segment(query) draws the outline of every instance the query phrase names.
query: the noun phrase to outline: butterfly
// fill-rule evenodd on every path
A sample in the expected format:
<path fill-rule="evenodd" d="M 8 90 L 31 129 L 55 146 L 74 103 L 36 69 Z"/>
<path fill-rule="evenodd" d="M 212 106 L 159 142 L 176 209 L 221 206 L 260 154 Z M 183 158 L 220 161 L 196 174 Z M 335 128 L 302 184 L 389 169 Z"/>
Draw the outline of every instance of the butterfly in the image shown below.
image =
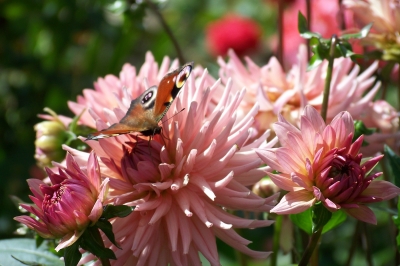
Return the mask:
<path fill-rule="evenodd" d="M 159 125 L 159 123 L 166 113 L 180 90 L 184 85 L 190 74 L 193 68 L 193 62 L 186 64 L 180 68 L 165 75 L 158 86 L 153 86 L 149 88 L 138 97 L 132 101 L 128 110 L 124 117 L 119 122 L 112 125 L 108 128 L 88 135 L 87 140 L 94 140 L 104 138 L 117 136 L 123 134 L 127 134 L 135 132 L 139 132 L 145 136 L 153 136 L 156 134 L 160 134 L 162 129 Z"/>

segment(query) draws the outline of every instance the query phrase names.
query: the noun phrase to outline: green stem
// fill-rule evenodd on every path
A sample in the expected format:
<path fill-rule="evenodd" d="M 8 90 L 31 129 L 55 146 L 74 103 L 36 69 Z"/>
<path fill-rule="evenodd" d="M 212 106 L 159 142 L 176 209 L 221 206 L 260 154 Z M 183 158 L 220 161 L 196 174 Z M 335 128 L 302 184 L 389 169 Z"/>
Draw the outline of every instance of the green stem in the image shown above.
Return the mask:
<path fill-rule="evenodd" d="M 324 90 L 323 97 L 323 101 L 321 110 L 321 114 L 322 118 L 323 118 L 325 122 L 327 118 L 328 105 L 329 101 L 330 87 L 333 69 L 334 57 L 335 48 L 337 39 L 335 34 L 333 35 L 331 39 L 331 45 L 329 55 L 329 60 Z"/>
<path fill-rule="evenodd" d="M 281 233 L 283 216 L 282 215 L 278 215 L 275 220 L 274 226 L 273 245 L 273 252 L 271 255 L 271 266 L 276 266 L 277 264 L 277 260 L 279 248 L 280 237 Z"/>
<path fill-rule="evenodd" d="M 160 12 L 159 11 L 157 6 L 150 0 L 145 0 L 145 1 L 153 12 L 154 12 L 157 17 L 162 25 L 162 26 L 172 42 L 178 57 L 180 64 L 183 65 L 186 61 L 183 55 L 182 50 L 180 47 L 178 42 L 172 31 L 166 22 L 164 18 Z"/>
<path fill-rule="evenodd" d="M 323 227 L 320 228 L 320 229 L 316 231 L 312 234 L 308 245 L 298 265 L 299 266 L 307 266 L 308 262 L 309 262 L 311 257 L 317 246 L 323 230 Z"/>

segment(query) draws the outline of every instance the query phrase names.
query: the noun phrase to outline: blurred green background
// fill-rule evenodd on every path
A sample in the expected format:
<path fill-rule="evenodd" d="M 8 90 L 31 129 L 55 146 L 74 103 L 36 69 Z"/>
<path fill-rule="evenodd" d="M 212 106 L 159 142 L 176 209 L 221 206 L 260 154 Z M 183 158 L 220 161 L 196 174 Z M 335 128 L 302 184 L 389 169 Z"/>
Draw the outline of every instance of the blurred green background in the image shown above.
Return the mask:
<path fill-rule="evenodd" d="M 139 67 L 144 63 L 145 51 L 151 51 L 159 63 L 165 55 L 175 59 L 177 55 L 171 42 L 154 13 L 141 1 L 47 0 L 2 0 L 0 4 L 0 169 L 1 176 L 0 197 L 0 239 L 15 237 L 13 233 L 18 224 L 11 219 L 20 213 L 10 199 L 10 195 L 16 195 L 27 202 L 30 192 L 25 180 L 43 174 L 33 159 L 35 134 L 32 126 L 41 121 L 36 115 L 43 112 L 43 107 L 49 107 L 59 114 L 73 116 L 67 106 L 67 100 L 75 100 L 84 88 L 92 88 L 94 80 L 107 74 L 118 74 L 123 64 L 127 62 Z M 229 13 L 235 13 L 249 17 L 258 22 L 262 29 L 262 42 L 257 56 L 252 59 L 259 64 L 266 64 L 272 53 L 268 44 L 277 27 L 276 22 L 276 5 L 267 1 L 216 1 L 210 0 L 200 1 L 173 0 L 155 2 L 183 49 L 185 58 L 210 69 L 216 76 L 217 70 L 216 60 L 207 50 L 205 43 L 205 29 L 209 23 Z M 322 260 L 330 265 L 343 265 L 349 248 L 355 221 L 340 226 L 324 238 Z M 380 265 L 392 265 L 394 243 L 381 243 L 385 238 L 381 237 L 371 244 Z M 271 250 L 272 246 L 265 246 L 265 235 L 272 236 L 272 227 L 257 231 L 246 231 L 244 235 L 256 242 L 249 247 L 256 249 Z M 388 217 L 383 211 L 378 223 L 384 223 L 378 227 L 366 226 L 374 229 L 373 234 L 379 236 L 387 234 Z M 223 254 L 227 256 L 220 261 L 224 265 L 234 265 L 232 250 L 219 242 Z M 286 259 L 281 264 L 289 263 L 291 259 Z M 361 262 L 365 261 L 361 254 Z M 389 236 L 385 239 L 393 239 Z"/>

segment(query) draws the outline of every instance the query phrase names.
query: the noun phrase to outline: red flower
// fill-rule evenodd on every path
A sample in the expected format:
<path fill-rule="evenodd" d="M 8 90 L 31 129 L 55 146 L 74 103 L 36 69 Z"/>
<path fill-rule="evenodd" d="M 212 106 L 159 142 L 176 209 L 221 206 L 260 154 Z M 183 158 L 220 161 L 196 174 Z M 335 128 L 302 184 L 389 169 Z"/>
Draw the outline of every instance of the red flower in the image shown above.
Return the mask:
<path fill-rule="evenodd" d="M 229 49 L 233 49 L 239 56 L 244 55 L 257 48 L 260 40 L 261 30 L 258 24 L 252 20 L 247 18 L 241 17 L 237 15 L 229 15 L 221 19 L 209 24 L 206 30 L 206 37 L 207 45 L 211 53 L 216 56 L 221 55 L 225 55 Z"/>

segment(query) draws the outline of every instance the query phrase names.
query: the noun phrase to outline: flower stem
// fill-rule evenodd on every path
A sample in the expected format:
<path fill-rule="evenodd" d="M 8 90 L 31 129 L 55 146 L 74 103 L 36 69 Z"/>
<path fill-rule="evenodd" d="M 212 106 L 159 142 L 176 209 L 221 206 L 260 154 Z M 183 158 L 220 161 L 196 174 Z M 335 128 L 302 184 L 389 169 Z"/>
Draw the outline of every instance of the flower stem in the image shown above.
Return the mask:
<path fill-rule="evenodd" d="M 178 57 L 180 64 L 183 65 L 186 61 L 184 58 L 182 51 L 177 40 L 172 31 L 166 22 L 164 18 L 160 12 L 159 11 L 157 6 L 150 0 L 145 0 L 149 7 L 155 14 L 160 22 L 162 26 L 172 42 Z"/>
<path fill-rule="evenodd" d="M 306 0 L 306 9 L 307 27 L 310 31 L 311 29 L 311 17 L 312 9 L 311 2 L 310 0 Z M 309 60 L 311 56 L 311 52 L 309 43 L 309 39 L 307 39 L 307 57 Z M 281 2 L 280 0 L 279 2 Z"/>
<path fill-rule="evenodd" d="M 283 63 L 284 44 L 284 31 L 283 27 L 284 13 L 283 14 L 284 6 L 284 1 L 278 1 L 278 56 L 278 60 L 284 69 L 285 69 L 284 62 Z"/>
<path fill-rule="evenodd" d="M 317 246 L 323 230 L 323 227 L 320 228 L 320 229 L 316 231 L 312 234 L 308 245 L 298 265 L 299 266 L 307 266 L 308 262 L 309 262 L 311 257 Z"/>
<path fill-rule="evenodd" d="M 328 105 L 329 101 L 330 87 L 333 69 L 334 57 L 335 48 L 337 39 L 336 35 L 333 35 L 331 39 L 331 43 L 329 55 L 329 60 L 326 78 L 325 80 L 325 84 L 323 96 L 323 101 L 321 111 L 321 115 L 325 122 L 327 118 Z"/>
<path fill-rule="evenodd" d="M 277 259 L 279 248 L 279 244 L 282 226 L 283 215 L 278 215 L 275 220 L 274 227 L 273 246 L 273 252 L 271 255 L 271 266 L 276 266 L 277 264 Z"/>

